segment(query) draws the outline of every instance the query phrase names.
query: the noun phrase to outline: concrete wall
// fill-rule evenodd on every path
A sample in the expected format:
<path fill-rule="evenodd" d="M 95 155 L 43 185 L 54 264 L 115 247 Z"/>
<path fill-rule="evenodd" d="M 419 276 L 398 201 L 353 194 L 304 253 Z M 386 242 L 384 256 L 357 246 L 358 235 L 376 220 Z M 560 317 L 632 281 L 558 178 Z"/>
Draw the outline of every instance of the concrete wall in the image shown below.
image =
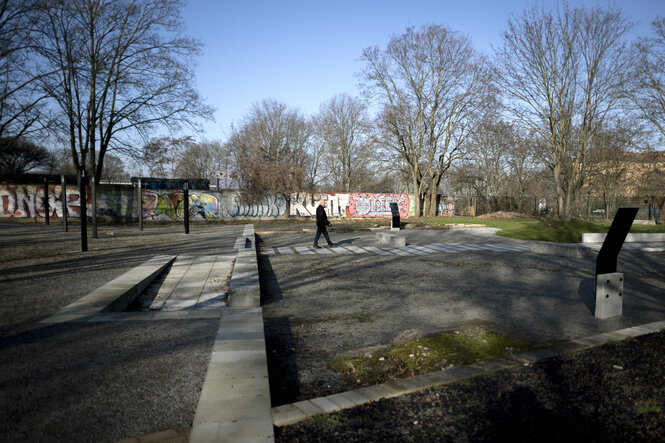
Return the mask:
<path fill-rule="evenodd" d="M 401 217 L 414 216 L 415 201 L 412 196 L 405 194 L 349 193 L 291 193 L 289 202 L 284 195 L 266 195 L 258 202 L 250 204 L 243 203 L 239 191 L 223 191 L 191 190 L 189 194 L 191 219 L 210 220 L 232 218 L 279 218 L 288 216 L 314 216 L 320 199 L 326 199 L 329 217 L 371 218 L 391 216 L 390 203 L 398 203 Z M 44 218 L 45 203 L 43 185 L 0 185 L 0 217 L 11 218 Z M 99 185 L 97 191 L 98 215 L 124 221 L 137 220 L 136 190 L 130 185 Z M 142 216 L 144 220 L 183 220 L 183 191 L 143 189 L 142 193 L 143 211 Z M 48 196 L 50 217 L 57 219 L 62 217 L 63 211 L 67 211 L 68 217 L 80 217 L 80 198 L 77 186 L 68 186 L 65 200 L 60 185 L 51 185 L 48 189 Z M 87 202 L 88 215 L 92 215 L 92 199 L 89 192 Z"/>

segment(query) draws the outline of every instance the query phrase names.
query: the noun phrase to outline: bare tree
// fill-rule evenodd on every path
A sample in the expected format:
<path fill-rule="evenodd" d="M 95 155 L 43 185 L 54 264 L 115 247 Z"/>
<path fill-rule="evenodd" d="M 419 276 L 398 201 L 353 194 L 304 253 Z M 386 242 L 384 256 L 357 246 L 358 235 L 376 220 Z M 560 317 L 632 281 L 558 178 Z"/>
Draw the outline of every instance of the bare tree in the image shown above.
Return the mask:
<path fill-rule="evenodd" d="M 623 38 L 630 26 L 619 9 L 583 8 L 571 8 L 565 4 L 551 11 L 535 7 L 528 9 L 520 16 L 511 18 L 503 35 L 503 47 L 496 52 L 499 66 L 499 84 L 506 97 L 506 108 L 527 130 L 535 133 L 542 143 L 541 159 L 552 171 L 556 189 L 559 218 L 571 220 L 587 170 L 585 157 L 599 128 L 617 107 L 621 89 L 627 69 Z"/>
<path fill-rule="evenodd" d="M 238 127 L 234 129 L 227 143 L 227 148 L 233 157 L 233 172 L 241 188 L 249 199 L 260 198 L 264 192 L 287 193 L 301 190 L 305 187 L 307 171 L 311 166 L 311 156 L 308 150 L 308 144 L 312 128 L 297 109 L 289 109 L 285 104 L 267 99 L 254 106 Z"/>
<path fill-rule="evenodd" d="M 629 93 L 632 100 L 643 117 L 657 128 L 661 135 L 665 138 L 665 18 L 659 17 L 652 24 L 654 36 L 641 39 L 634 47 L 634 58 Z"/>
<path fill-rule="evenodd" d="M 421 213 L 421 199 L 426 200 L 426 215 L 434 215 L 437 192 L 443 175 L 455 160 L 461 158 L 467 138 L 479 120 L 479 116 L 491 96 L 489 64 L 474 49 L 468 37 L 441 26 L 432 25 L 419 28 L 408 28 L 404 34 L 392 37 L 385 50 L 375 47 L 365 49 L 361 58 L 366 64 L 362 75 L 365 92 L 379 99 L 383 107 L 379 125 L 383 132 L 382 143 L 390 149 L 396 151 L 409 170 L 416 199 L 416 215 Z"/>
<path fill-rule="evenodd" d="M 53 129 L 67 138 L 75 168 L 87 167 L 98 181 L 102 174 L 104 157 L 109 150 L 114 149 L 133 155 L 138 153 L 131 147 L 138 136 L 146 139 L 150 131 L 160 125 L 175 131 L 183 124 L 195 127 L 194 118 L 211 118 L 211 108 L 203 105 L 192 85 L 194 58 L 199 53 L 200 43 L 181 35 L 182 27 L 180 10 L 183 4 L 181 0 L 39 0 L 40 11 L 39 38 L 38 45 L 42 72 L 53 71 L 58 72 L 43 79 L 40 85 L 64 118 Z"/>
<path fill-rule="evenodd" d="M 619 204 L 619 198 L 627 193 L 624 182 L 626 172 L 628 168 L 631 148 L 635 148 L 634 142 L 639 139 L 638 128 L 631 120 L 626 121 L 619 121 L 611 127 L 607 126 L 598 131 L 588 152 L 588 169 L 589 179 L 586 187 L 587 193 L 586 216 L 589 217 L 590 201 L 591 197 L 598 197 L 602 202 L 605 213 L 608 217 L 615 212 Z"/>
<path fill-rule="evenodd" d="M 346 94 L 339 94 L 322 104 L 318 115 L 314 117 L 314 136 L 324 148 L 325 167 L 331 171 L 334 190 L 349 193 L 361 180 L 364 173 L 372 158 L 370 133 L 370 125 L 365 104 L 359 99 Z"/>
<path fill-rule="evenodd" d="M 175 170 L 176 176 L 188 178 L 204 178 L 209 180 L 215 184 L 215 172 L 221 169 L 221 145 L 217 142 L 205 142 L 194 142 L 187 144 L 185 149 L 181 154 L 178 160 Z"/>
<path fill-rule="evenodd" d="M 41 115 L 39 103 L 45 97 L 34 89 L 35 82 L 46 73 L 33 73 L 30 63 L 30 59 L 33 54 L 33 43 L 32 39 L 36 24 L 35 9 L 35 1 L 0 0 L 0 137 L 4 139 L 0 152 L 4 149 L 10 149 L 14 141 L 24 138 L 39 128 L 38 122 Z"/>
<path fill-rule="evenodd" d="M 15 174 L 21 174 L 40 167 L 48 167 L 50 160 L 50 154 L 46 148 L 23 138 L 12 138 L 0 138 L 0 147 L 0 173 Z"/>
<path fill-rule="evenodd" d="M 503 190 L 508 172 L 508 159 L 511 149 L 517 144 L 513 128 L 509 123 L 499 120 L 495 115 L 485 119 L 471 137 L 468 152 L 468 156 L 476 165 L 480 174 L 483 185 L 482 192 L 487 199 L 498 197 Z"/>

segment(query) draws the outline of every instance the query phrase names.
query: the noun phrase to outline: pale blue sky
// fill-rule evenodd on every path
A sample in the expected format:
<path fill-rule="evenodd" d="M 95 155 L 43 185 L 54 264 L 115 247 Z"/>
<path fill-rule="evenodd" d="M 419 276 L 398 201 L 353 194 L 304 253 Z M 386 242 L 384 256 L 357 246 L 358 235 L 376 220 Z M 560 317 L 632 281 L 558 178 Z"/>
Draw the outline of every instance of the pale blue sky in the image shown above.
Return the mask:
<path fill-rule="evenodd" d="M 265 98 L 272 98 L 299 109 L 307 116 L 315 114 L 322 103 L 339 93 L 359 94 L 357 74 L 363 67 L 359 60 L 364 48 L 376 45 L 384 47 L 391 35 L 401 33 L 409 26 L 439 24 L 469 35 L 478 50 L 491 55 L 491 47 L 500 45 L 500 36 L 510 14 L 519 14 L 528 6 L 534 4 L 534 0 L 404 0 L 334 0 L 330 1 L 306 0 L 190 0 L 183 12 L 187 34 L 202 41 L 205 46 L 196 71 L 198 90 L 208 103 L 216 108 L 216 122 L 206 124 L 204 138 L 226 140 L 231 122 L 238 123 L 254 104 Z M 631 21 L 639 22 L 634 33 L 643 35 L 649 32 L 649 23 L 659 15 L 665 16 L 665 0 L 627 0 L 614 3 L 621 7 Z M 593 0 L 569 0 L 570 5 L 606 6 L 609 1 Z M 556 0 L 536 0 L 535 4 L 556 5 Z"/>

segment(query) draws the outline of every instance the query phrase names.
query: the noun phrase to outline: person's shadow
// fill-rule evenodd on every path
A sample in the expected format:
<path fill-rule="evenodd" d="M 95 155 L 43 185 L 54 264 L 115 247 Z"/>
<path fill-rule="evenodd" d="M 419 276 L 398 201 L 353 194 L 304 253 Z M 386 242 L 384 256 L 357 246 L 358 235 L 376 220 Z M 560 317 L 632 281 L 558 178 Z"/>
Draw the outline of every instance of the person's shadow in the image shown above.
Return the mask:
<path fill-rule="evenodd" d="M 342 246 L 346 244 L 351 245 L 356 240 L 358 240 L 358 238 L 353 238 L 351 239 L 345 239 L 338 241 L 334 242 L 336 246 Z"/>

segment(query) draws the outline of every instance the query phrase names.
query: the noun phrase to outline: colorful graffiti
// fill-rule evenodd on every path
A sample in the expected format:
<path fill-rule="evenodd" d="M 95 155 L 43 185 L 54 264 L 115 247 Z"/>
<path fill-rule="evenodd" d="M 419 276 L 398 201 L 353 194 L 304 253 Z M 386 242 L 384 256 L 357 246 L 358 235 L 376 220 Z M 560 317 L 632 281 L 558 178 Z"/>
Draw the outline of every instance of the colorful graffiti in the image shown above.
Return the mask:
<path fill-rule="evenodd" d="M 406 218 L 409 214 L 410 200 L 408 194 L 382 194 L 357 193 L 349 195 L 348 215 L 352 217 L 382 217 L 391 216 L 390 203 L 397 203 L 399 208 L 400 216 Z"/>
<path fill-rule="evenodd" d="M 1 212 L 0 216 L 4 217 L 27 218 L 45 218 L 45 202 L 43 186 L 25 185 L 20 185 L 10 186 L 4 185 L 0 187 L 0 196 Z M 67 188 L 66 201 L 63 202 L 62 186 L 49 186 L 48 191 L 49 217 L 60 218 L 63 216 L 63 203 L 69 217 L 80 217 L 80 196 L 77 188 Z M 91 195 L 88 195 L 88 204 L 91 205 Z"/>
<path fill-rule="evenodd" d="M 282 195 L 264 194 L 261 200 L 255 203 L 241 203 L 240 194 L 233 194 L 226 202 L 225 215 L 230 217 L 239 218 L 265 218 L 284 217 L 286 214 L 286 209 L 287 205 L 286 198 Z"/>
<path fill-rule="evenodd" d="M 385 217 L 391 215 L 390 202 L 398 203 L 402 218 L 414 214 L 414 200 L 406 194 L 340 193 L 293 193 L 288 196 L 265 194 L 260 201 L 253 203 L 244 203 L 240 191 L 215 192 L 206 190 L 190 190 L 189 195 L 189 219 L 211 220 L 229 218 L 273 218 L 291 216 L 313 217 L 321 198 L 326 199 L 328 216 L 339 217 Z M 0 185 L 0 217 L 33 218 L 43 218 L 45 209 L 43 185 Z M 136 188 L 124 185 L 102 185 L 97 187 L 97 215 L 119 220 L 135 220 L 138 208 L 136 200 Z M 162 220 L 169 221 L 182 220 L 184 216 L 183 192 L 179 190 L 154 190 L 144 189 L 142 193 L 143 218 L 147 220 Z M 61 218 L 65 208 L 69 217 L 80 217 L 80 201 L 78 187 L 68 185 L 66 201 L 63 206 L 63 195 L 61 186 L 55 185 L 48 188 L 49 216 L 56 218 Z M 453 202 L 446 202 L 447 207 L 439 206 L 440 213 L 454 213 Z M 92 215 L 92 197 L 88 191 L 87 207 L 88 215 Z"/>
<path fill-rule="evenodd" d="M 447 201 L 441 201 L 438 206 L 438 215 L 443 216 L 454 216 L 455 214 L 455 206 L 453 202 Z"/>
<path fill-rule="evenodd" d="M 185 214 L 184 195 L 183 191 L 162 193 L 150 191 L 142 191 L 143 211 L 143 218 L 157 220 L 171 220 L 184 219 Z M 189 191 L 189 219 L 194 219 L 199 218 L 207 220 L 212 220 L 217 218 L 219 213 L 219 202 L 217 197 L 208 192 L 199 192 Z"/>

